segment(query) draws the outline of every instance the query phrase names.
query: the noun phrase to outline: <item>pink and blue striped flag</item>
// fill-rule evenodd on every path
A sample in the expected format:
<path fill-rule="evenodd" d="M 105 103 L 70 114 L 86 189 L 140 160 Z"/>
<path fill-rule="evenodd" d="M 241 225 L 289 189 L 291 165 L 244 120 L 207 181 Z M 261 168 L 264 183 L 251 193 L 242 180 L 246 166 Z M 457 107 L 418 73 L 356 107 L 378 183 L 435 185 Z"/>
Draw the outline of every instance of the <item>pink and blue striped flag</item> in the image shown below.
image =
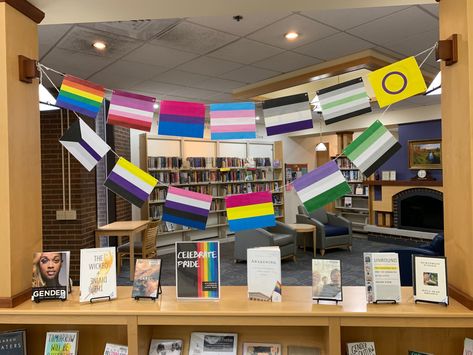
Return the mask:
<path fill-rule="evenodd" d="M 201 103 L 173 101 L 161 101 L 159 117 L 158 135 L 164 135 L 179 136 L 184 137 L 203 138 L 204 134 L 205 114 L 205 105 Z"/>
<path fill-rule="evenodd" d="M 256 138 L 256 119 L 255 104 L 252 102 L 237 102 L 233 103 L 210 104 L 210 117 L 211 139 L 214 140 L 241 139 L 247 139 Z"/>

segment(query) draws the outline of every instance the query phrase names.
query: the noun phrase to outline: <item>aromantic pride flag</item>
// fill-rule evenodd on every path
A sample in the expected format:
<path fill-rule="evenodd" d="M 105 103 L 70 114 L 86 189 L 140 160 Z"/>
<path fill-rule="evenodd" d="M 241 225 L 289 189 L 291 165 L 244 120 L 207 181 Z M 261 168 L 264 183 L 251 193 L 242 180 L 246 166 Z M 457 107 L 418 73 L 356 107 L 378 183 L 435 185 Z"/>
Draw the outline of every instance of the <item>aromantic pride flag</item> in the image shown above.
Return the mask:
<path fill-rule="evenodd" d="M 110 149 L 111 149 L 109 145 L 90 128 L 80 117 L 76 122 L 72 123 L 69 128 L 59 140 L 62 145 L 90 172 Z"/>
<path fill-rule="evenodd" d="M 57 106 L 74 111 L 95 119 L 100 109 L 104 95 L 104 90 L 103 86 L 72 76 L 66 75 L 62 82 L 59 94 L 57 98 L 56 105 Z"/>
<path fill-rule="evenodd" d="M 343 153 L 348 157 L 357 168 L 361 170 L 364 175 L 368 177 L 402 147 L 396 139 L 382 123 L 377 120 L 358 137 L 344 149 Z"/>
<path fill-rule="evenodd" d="M 303 93 L 274 99 L 267 100 L 263 102 L 263 112 L 267 134 L 268 136 L 280 134 L 313 128 L 312 116 L 307 93 Z"/>
<path fill-rule="evenodd" d="M 352 80 L 345 82 L 317 91 L 317 95 L 321 106 L 323 118 L 326 124 L 330 124 L 366 113 L 371 112 L 370 100 L 366 92 L 362 78 L 357 78 Z"/>
<path fill-rule="evenodd" d="M 256 138 L 256 119 L 255 104 L 252 102 L 237 102 L 233 103 L 210 104 L 210 117 L 211 139 L 214 140 L 239 139 L 247 139 Z"/>
<path fill-rule="evenodd" d="M 297 179 L 292 183 L 300 199 L 309 213 L 324 206 L 329 203 L 346 194 L 351 192 L 350 188 L 339 168 L 336 162 L 333 160 L 304 175 Z"/>
<path fill-rule="evenodd" d="M 146 96 L 118 90 L 114 90 L 111 99 L 107 123 L 136 129 L 149 132 L 151 129 L 154 112 L 154 105 L 157 100 L 153 97 Z"/>
<path fill-rule="evenodd" d="M 372 86 L 380 108 L 384 107 L 408 98 L 417 94 L 425 92 L 427 88 L 421 71 L 416 61 L 415 57 L 410 57 L 405 59 L 384 67 L 368 74 L 369 81 Z"/>
<path fill-rule="evenodd" d="M 225 198 L 227 215 L 230 230 L 234 232 L 247 229 L 261 228 L 275 225 L 275 219 L 274 208 L 272 200 L 272 193 L 268 191 L 226 196 Z"/>
<path fill-rule="evenodd" d="M 160 135 L 166 135 L 186 137 L 203 138 L 204 134 L 205 114 L 205 105 L 201 103 L 173 101 L 161 101 L 160 107 L 158 133 Z"/>
<path fill-rule="evenodd" d="M 211 204 L 212 200 L 212 196 L 170 186 L 167 192 L 166 199 L 163 210 L 162 220 L 175 223 L 194 228 L 205 230 Z"/>
<path fill-rule="evenodd" d="M 121 156 L 105 181 L 104 186 L 105 186 L 112 191 L 138 207 L 142 207 L 144 203 L 148 198 L 154 187 L 159 182 L 154 177 L 129 162 Z"/>

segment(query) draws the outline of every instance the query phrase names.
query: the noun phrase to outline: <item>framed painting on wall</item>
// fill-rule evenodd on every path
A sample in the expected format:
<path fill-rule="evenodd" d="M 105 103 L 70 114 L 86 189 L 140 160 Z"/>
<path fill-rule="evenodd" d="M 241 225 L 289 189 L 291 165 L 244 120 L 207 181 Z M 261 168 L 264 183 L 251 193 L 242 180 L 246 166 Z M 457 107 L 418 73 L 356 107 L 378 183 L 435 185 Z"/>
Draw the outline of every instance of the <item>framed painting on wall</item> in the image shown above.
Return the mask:
<path fill-rule="evenodd" d="M 408 153 L 409 151 L 409 169 L 442 169 L 442 158 L 441 139 L 433 139 L 429 140 L 417 140 L 408 142 L 409 146 Z"/>
<path fill-rule="evenodd" d="M 292 189 L 292 185 L 288 185 L 291 183 L 295 180 L 308 172 L 308 164 L 304 163 L 305 164 L 285 164 L 285 175 L 286 191 L 290 191 Z"/>

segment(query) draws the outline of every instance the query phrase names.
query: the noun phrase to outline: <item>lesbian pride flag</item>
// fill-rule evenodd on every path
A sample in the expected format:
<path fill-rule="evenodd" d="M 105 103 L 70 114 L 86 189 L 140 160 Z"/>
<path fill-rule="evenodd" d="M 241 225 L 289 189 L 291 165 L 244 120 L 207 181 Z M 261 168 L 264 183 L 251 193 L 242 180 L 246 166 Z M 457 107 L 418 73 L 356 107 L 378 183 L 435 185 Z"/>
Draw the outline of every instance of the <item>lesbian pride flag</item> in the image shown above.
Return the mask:
<path fill-rule="evenodd" d="M 111 99 L 107 123 L 114 125 L 117 125 L 149 132 L 151 128 L 154 112 L 154 105 L 157 100 L 153 97 L 145 96 L 118 90 L 114 90 Z"/>
<path fill-rule="evenodd" d="M 161 101 L 159 117 L 158 135 L 166 135 L 186 137 L 203 138 L 204 134 L 205 114 L 205 105 L 201 103 L 173 101 Z"/>
<path fill-rule="evenodd" d="M 241 139 L 247 139 L 256 138 L 256 121 L 255 104 L 251 102 L 237 102 L 233 103 L 210 104 L 210 117 L 211 139 L 214 140 Z"/>
<path fill-rule="evenodd" d="M 234 232 L 242 230 L 260 228 L 276 225 L 272 198 L 272 194 L 269 190 L 263 192 L 258 192 L 245 194 L 233 195 L 225 197 L 227 216 L 230 230 Z"/>

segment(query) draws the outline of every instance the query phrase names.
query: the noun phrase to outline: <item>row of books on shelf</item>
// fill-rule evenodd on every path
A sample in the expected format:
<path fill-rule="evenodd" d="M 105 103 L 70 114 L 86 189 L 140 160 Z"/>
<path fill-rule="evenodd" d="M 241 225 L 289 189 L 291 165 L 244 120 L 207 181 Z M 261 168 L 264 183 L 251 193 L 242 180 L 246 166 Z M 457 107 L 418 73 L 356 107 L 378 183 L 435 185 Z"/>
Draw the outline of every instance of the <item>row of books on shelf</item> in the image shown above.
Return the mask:
<path fill-rule="evenodd" d="M 335 161 L 340 169 L 358 169 L 351 161 L 351 160 L 345 157 L 338 157 Z"/>
<path fill-rule="evenodd" d="M 181 167 L 182 165 L 182 159 L 179 157 L 149 156 L 151 157 L 148 157 L 148 168 L 151 169 L 177 169 Z"/>
<path fill-rule="evenodd" d="M 148 159 L 148 170 L 159 169 L 177 169 L 200 168 L 212 169 L 213 168 L 242 167 L 272 167 L 271 158 L 267 157 L 237 158 L 239 157 L 189 157 L 184 160 L 179 157 L 149 156 Z"/>
<path fill-rule="evenodd" d="M 229 171 L 209 170 L 187 171 L 151 171 L 150 174 L 162 183 L 171 184 L 180 184 L 214 182 L 241 182 L 259 180 L 273 179 L 273 173 L 265 170 L 253 169 L 255 170 L 233 170 Z M 156 187 L 164 187 L 163 185 L 159 185 Z"/>
<path fill-rule="evenodd" d="M 367 196 L 369 192 L 369 188 L 368 186 L 364 186 L 361 184 L 350 184 L 349 186 L 351 190 L 351 194 L 365 196 Z"/>
<path fill-rule="evenodd" d="M 349 182 L 355 181 L 355 182 L 364 180 L 365 178 L 361 171 L 357 170 L 342 170 L 341 172 L 346 180 Z"/>

